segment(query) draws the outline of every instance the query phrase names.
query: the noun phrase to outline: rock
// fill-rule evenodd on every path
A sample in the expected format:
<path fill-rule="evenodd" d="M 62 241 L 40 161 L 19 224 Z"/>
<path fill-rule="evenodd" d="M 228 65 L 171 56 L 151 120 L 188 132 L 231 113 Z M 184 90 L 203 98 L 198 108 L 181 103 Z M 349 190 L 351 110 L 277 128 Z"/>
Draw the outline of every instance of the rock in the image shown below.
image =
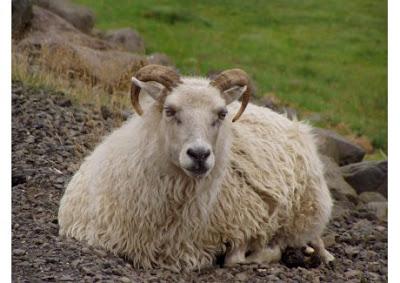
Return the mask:
<path fill-rule="evenodd" d="M 136 53 L 144 54 L 145 48 L 144 42 L 142 38 L 137 31 L 130 28 L 124 28 L 116 30 L 107 31 L 104 37 L 105 40 L 121 48 L 126 51 Z"/>
<path fill-rule="evenodd" d="M 342 218 L 347 216 L 350 215 L 351 209 L 352 208 L 354 208 L 354 203 L 351 202 L 347 200 L 340 200 L 342 201 L 335 200 L 333 206 L 331 215 L 331 219 L 334 220 Z M 337 227 L 340 227 L 340 224 L 335 221 L 332 221 L 333 225 Z"/>
<path fill-rule="evenodd" d="M 20 184 L 26 183 L 27 179 L 25 175 L 23 173 L 19 173 L 13 172 L 12 175 L 12 187 L 13 187 Z"/>
<path fill-rule="evenodd" d="M 350 257 L 354 255 L 359 253 L 360 251 L 361 250 L 357 247 L 349 246 L 345 248 L 345 251 L 346 255 Z"/>
<path fill-rule="evenodd" d="M 319 128 L 314 128 L 314 133 L 316 134 L 318 147 L 321 154 L 331 157 L 336 163 L 342 166 L 353 163 L 359 162 L 363 159 L 365 155 L 365 151 L 361 147 L 357 145 L 352 143 L 343 137 L 333 131 Z"/>
<path fill-rule="evenodd" d="M 14 249 L 13 251 L 13 255 L 17 256 L 21 256 L 26 254 L 26 251 L 22 249 Z"/>
<path fill-rule="evenodd" d="M 92 87 L 95 86 L 111 94 L 118 90 L 125 91 L 129 89 L 131 75 L 148 63 L 146 57 L 112 49 L 112 45 L 106 42 L 87 35 L 79 31 L 66 21 L 54 14 L 48 11 L 35 6 L 33 10 L 34 18 L 32 21 L 32 32 L 17 45 L 17 50 L 28 57 L 36 58 L 31 63 L 40 66 L 40 68 L 58 75 L 69 81 L 74 81 L 79 80 Z"/>
<path fill-rule="evenodd" d="M 73 282 L 74 280 L 74 278 L 72 276 L 68 275 L 62 275 L 59 279 L 60 281 L 64 281 Z"/>
<path fill-rule="evenodd" d="M 365 203 L 374 202 L 383 202 L 387 201 L 387 199 L 379 193 L 375 192 L 364 192 L 360 194 L 359 197 L 360 200 Z"/>
<path fill-rule="evenodd" d="M 77 29 L 70 23 L 56 14 L 50 11 L 34 5 L 32 10 L 33 16 L 31 23 L 31 28 L 29 33 L 26 38 L 17 45 L 18 49 L 22 49 L 24 47 L 36 47 L 36 50 L 53 42 L 58 42 L 71 44 L 75 44 L 99 50 L 109 50 L 113 48 L 113 46 L 103 40 L 89 36 Z"/>
<path fill-rule="evenodd" d="M 34 0 L 34 4 L 46 9 L 58 15 L 70 23 L 76 28 L 85 33 L 90 33 L 94 25 L 95 19 L 93 12 L 89 9 L 83 6 L 72 3 L 67 0 L 56 0 L 58 1 L 50 0 Z"/>
<path fill-rule="evenodd" d="M 146 57 L 150 65 L 151 64 L 156 64 L 166 66 L 174 66 L 173 62 L 172 61 L 166 54 L 160 53 L 153 53 Z"/>
<path fill-rule="evenodd" d="M 367 161 L 356 163 L 341 167 L 342 174 L 347 182 L 359 193 L 370 191 L 374 191 L 378 192 L 387 197 L 387 184 L 388 164 L 387 160 L 383 161 Z"/>
<path fill-rule="evenodd" d="M 34 6 L 33 8 L 34 18 L 32 21 L 32 32 L 26 37 L 18 43 L 16 50 L 33 59 L 32 64 L 39 65 L 41 69 L 47 70 L 62 77 L 66 80 L 72 81 L 79 80 L 85 82 L 89 85 L 93 86 L 97 86 L 111 94 L 118 90 L 125 91 L 129 89 L 131 76 L 140 68 L 147 64 L 147 59 L 143 56 L 136 55 L 131 53 L 112 49 L 112 45 L 102 40 L 87 35 L 74 28 L 72 25 L 50 11 Z"/>
<path fill-rule="evenodd" d="M 113 113 L 111 111 L 107 106 L 103 105 L 102 105 L 100 109 L 103 119 L 106 120 L 113 117 Z"/>
<path fill-rule="evenodd" d="M 17 39 L 21 38 L 26 29 L 30 26 L 32 18 L 32 4 L 30 0 L 12 0 L 12 37 L 13 39 Z"/>
<path fill-rule="evenodd" d="M 314 124 L 320 122 L 324 120 L 323 116 L 319 113 L 312 113 L 308 114 L 309 115 L 303 117 L 303 119 L 309 121 L 313 123 L 311 124 Z"/>
<path fill-rule="evenodd" d="M 126 283 L 127 283 L 134 282 L 132 281 L 127 277 L 123 276 L 119 278 L 121 282 Z"/>
<path fill-rule="evenodd" d="M 72 101 L 69 99 L 62 99 L 58 101 L 57 100 L 57 104 L 62 107 L 71 107 L 72 105 Z"/>
<path fill-rule="evenodd" d="M 298 116 L 297 115 L 297 111 L 295 109 L 288 107 L 284 107 L 277 112 L 281 114 L 282 114 L 288 118 L 290 120 L 297 120 Z"/>
<path fill-rule="evenodd" d="M 268 93 L 263 97 L 260 100 L 257 104 L 261 106 L 266 107 L 278 113 L 283 115 L 289 119 L 290 120 L 296 120 L 298 119 L 298 115 L 297 111 L 293 108 L 287 106 L 283 106 L 282 102 L 279 99 L 276 95 L 272 93 Z"/>
<path fill-rule="evenodd" d="M 360 277 L 362 275 L 362 271 L 358 270 L 350 270 L 345 272 L 345 277 L 349 279 L 352 278 L 356 277 Z"/>
<path fill-rule="evenodd" d="M 378 274 L 374 272 L 366 272 L 366 276 L 372 281 L 370 282 L 378 282 L 380 278 L 379 274 Z"/>
<path fill-rule="evenodd" d="M 105 31 L 95 28 L 93 28 L 91 32 L 91 35 L 94 37 L 101 38 L 99 39 L 104 39 L 105 33 Z"/>
<path fill-rule="evenodd" d="M 324 166 L 325 174 L 324 172 L 325 179 L 332 195 L 335 200 L 349 200 L 353 202 L 357 202 L 357 194 L 355 190 L 346 182 L 342 176 L 342 173 L 339 166 L 329 157 L 324 155 L 320 155 L 321 160 Z"/>
<path fill-rule="evenodd" d="M 325 235 L 322 237 L 324 244 L 326 248 L 333 246 L 336 242 L 335 238 L 335 234 L 330 233 L 330 234 Z"/>
<path fill-rule="evenodd" d="M 268 108 L 276 112 L 278 112 L 280 108 L 281 102 L 278 97 L 274 94 L 270 93 L 261 98 L 260 104 L 263 106 Z"/>
<path fill-rule="evenodd" d="M 367 137 L 363 136 L 349 136 L 348 138 L 354 143 L 358 145 L 365 150 L 367 154 L 371 154 L 374 152 L 374 148 L 371 142 Z"/>
<path fill-rule="evenodd" d="M 388 203 L 386 202 L 381 202 L 375 201 L 377 202 L 370 202 L 366 205 L 367 209 L 368 209 L 375 214 L 378 219 L 382 221 L 387 221 L 388 213 Z"/>
<path fill-rule="evenodd" d="M 235 279 L 239 281 L 247 281 L 249 278 L 247 272 L 243 271 L 245 272 L 241 272 L 235 275 Z"/>
<path fill-rule="evenodd" d="M 80 268 L 83 273 L 91 276 L 95 274 L 94 273 L 91 266 L 80 266 Z"/>

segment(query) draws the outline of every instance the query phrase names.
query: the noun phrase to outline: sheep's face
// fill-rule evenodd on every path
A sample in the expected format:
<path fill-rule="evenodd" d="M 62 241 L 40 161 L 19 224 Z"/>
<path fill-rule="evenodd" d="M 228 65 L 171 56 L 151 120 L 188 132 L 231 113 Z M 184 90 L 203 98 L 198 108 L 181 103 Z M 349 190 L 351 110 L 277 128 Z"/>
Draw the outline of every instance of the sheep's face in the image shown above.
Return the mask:
<path fill-rule="evenodd" d="M 163 134 L 165 138 L 165 146 L 170 158 L 173 163 L 181 168 L 188 175 L 194 177 L 203 177 L 208 175 L 214 167 L 217 142 L 225 138 L 219 135 L 221 127 L 226 123 L 225 118 L 227 114 L 226 103 L 215 88 L 205 85 L 196 85 L 192 82 L 183 84 L 174 90 L 166 99 L 163 106 L 162 122 L 161 125 Z"/>
<path fill-rule="evenodd" d="M 183 83 L 175 88 L 163 99 L 161 120 L 159 123 L 162 141 L 166 154 L 172 163 L 183 170 L 188 176 L 198 178 L 206 177 L 212 171 L 217 160 L 224 151 L 228 142 L 226 138 L 226 130 L 232 122 L 229 118 L 225 119 L 228 113 L 227 105 L 240 96 L 246 89 L 246 87 L 234 87 L 222 93 L 216 88 L 210 85 L 208 80 L 196 78 L 182 78 Z M 137 82 L 141 87 L 160 103 L 159 97 L 163 90 L 161 85 L 152 83 L 143 83 Z"/>

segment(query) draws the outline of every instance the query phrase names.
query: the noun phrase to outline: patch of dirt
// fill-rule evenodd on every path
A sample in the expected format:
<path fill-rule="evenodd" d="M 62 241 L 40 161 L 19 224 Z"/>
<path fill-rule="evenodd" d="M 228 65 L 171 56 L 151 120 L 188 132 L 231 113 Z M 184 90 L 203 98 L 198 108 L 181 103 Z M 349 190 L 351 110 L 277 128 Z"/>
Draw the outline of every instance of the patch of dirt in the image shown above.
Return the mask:
<path fill-rule="evenodd" d="M 338 202 L 331 222 L 326 232 L 325 241 L 329 246 L 328 250 L 337 258 L 332 266 L 321 265 L 315 268 L 294 267 L 290 268 L 282 264 L 260 265 L 247 265 L 230 268 L 216 267 L 193 272 L 177 273 L 162 269 L 148 270 L 135 269 L 124 259 L 97 248 L 93 248 L 74 240 L 58 236 L 57 214 L 59 202 L 65 187 L 83 159 L 105 135 L 120 123 L 111 116 L 105 120 L 102 114 L 89 105 L 76 106 L 63 94 L 47 90 L 27 88 L 18 82 L 14 82 L 12 88 L 12 278 L 13 282 L 94 282 L 98 281 L 119 282 L 230 282 L 234 281 L 255 282 L 387 282 L 387 222 L 381 222 L 361 204 L 357 205 L 347 202 Z"/>

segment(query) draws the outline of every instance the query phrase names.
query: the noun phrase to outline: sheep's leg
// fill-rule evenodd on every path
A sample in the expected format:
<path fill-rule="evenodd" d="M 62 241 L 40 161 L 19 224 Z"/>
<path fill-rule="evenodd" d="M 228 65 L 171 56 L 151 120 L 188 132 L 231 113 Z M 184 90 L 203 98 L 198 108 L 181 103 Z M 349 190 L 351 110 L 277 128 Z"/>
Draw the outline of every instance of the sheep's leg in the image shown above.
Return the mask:
<path fill-rule="evenodd" d="M 274 245 L 276 246 L 261 248 L 257 250 L 256 250 L 246 258 L 246 263 L 257 263 L 259 264 L 264 263 L 269 263 L 276 262 L 280 261 L 281 257 L 281 249 L 279 245 Z"/>
<path fill-rule="evenodd" d="M 233 248 L 226 254 L 224 264 L 226 266 L 232 266 L 240 263 L 244 263 L 246 259 L 245 256 L 247 249 L 247 244 L 245 243 Z"/>
<path fill-rule="evenodd" d="M 325 264 L 329 264 L 330 262 L 334 261 L 335 258 L 334 257 L 330 252 L 325 249 L 325 246 L 323 241 L 319 236 L 316 240 L 311 242 L 310 245 L 313 249 L 314 248 L 317 253 L 318 253 L 322 260 Z"/>

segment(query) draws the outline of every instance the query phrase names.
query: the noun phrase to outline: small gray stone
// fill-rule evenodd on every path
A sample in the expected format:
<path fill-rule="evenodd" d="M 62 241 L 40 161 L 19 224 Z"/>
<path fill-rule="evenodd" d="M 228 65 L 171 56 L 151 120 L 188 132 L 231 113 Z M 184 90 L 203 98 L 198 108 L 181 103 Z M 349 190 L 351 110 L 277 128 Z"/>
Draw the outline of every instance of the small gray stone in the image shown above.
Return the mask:
<path fill-rule="evenodd" d="M 248 280 L 248 276 L 247 272 L 241 272 L 235 275 L 235 279 L 239 281 L 246 281 Z"/>
<path fill-rule="evenodd" d="M 366 274 L 370 279 L 372 282 L 377 282 L 380 278 L 379 274 L 378 274 L 374 272 L 367 272 Z"/>
<path fill-rule="evenodd" d="M 366 205 L 369 210 L 374 213 L 379 220 L 383 221 L 387 221 L 388 211 L 388 206 L 387 202 L 370 202 Z"/>
<path fill-rule="evenodd" d="M 336 243 L 335 238 L 335 234 L 331 233 L 326 235 L 325 234 L 322 238 L 325 246 L 327 248 L 334 245 Z"/>
<path fill-rule="evenodd" d="M 364 192 L 360 194 L 359 197 L 360 200 L 365 203 L 374 202 L 383 202 L 387 201 L 386 198 L 379 193 L 375 192 Z"/>
<path fill-rule="evenodd" d="M 345 248 L 345 253 L 349 256 L 351 256 L 359 253 L 359 251 L 360 251 L 358 247 L 350 246 L 349 246 Z"/>
<path fill-rule="evenodd" d="M 350 270 L 345 272 L 345 277 L 349 279 L 352 278 L 361 276 L 362 272 L 358 270 Z"/>
<path fill-rule="evenodd" d="M 22 249 L 14 249 L 13 251 L 13 255 L 20 256 L 21 256 L 26 254 L 26 251 Z"/>

